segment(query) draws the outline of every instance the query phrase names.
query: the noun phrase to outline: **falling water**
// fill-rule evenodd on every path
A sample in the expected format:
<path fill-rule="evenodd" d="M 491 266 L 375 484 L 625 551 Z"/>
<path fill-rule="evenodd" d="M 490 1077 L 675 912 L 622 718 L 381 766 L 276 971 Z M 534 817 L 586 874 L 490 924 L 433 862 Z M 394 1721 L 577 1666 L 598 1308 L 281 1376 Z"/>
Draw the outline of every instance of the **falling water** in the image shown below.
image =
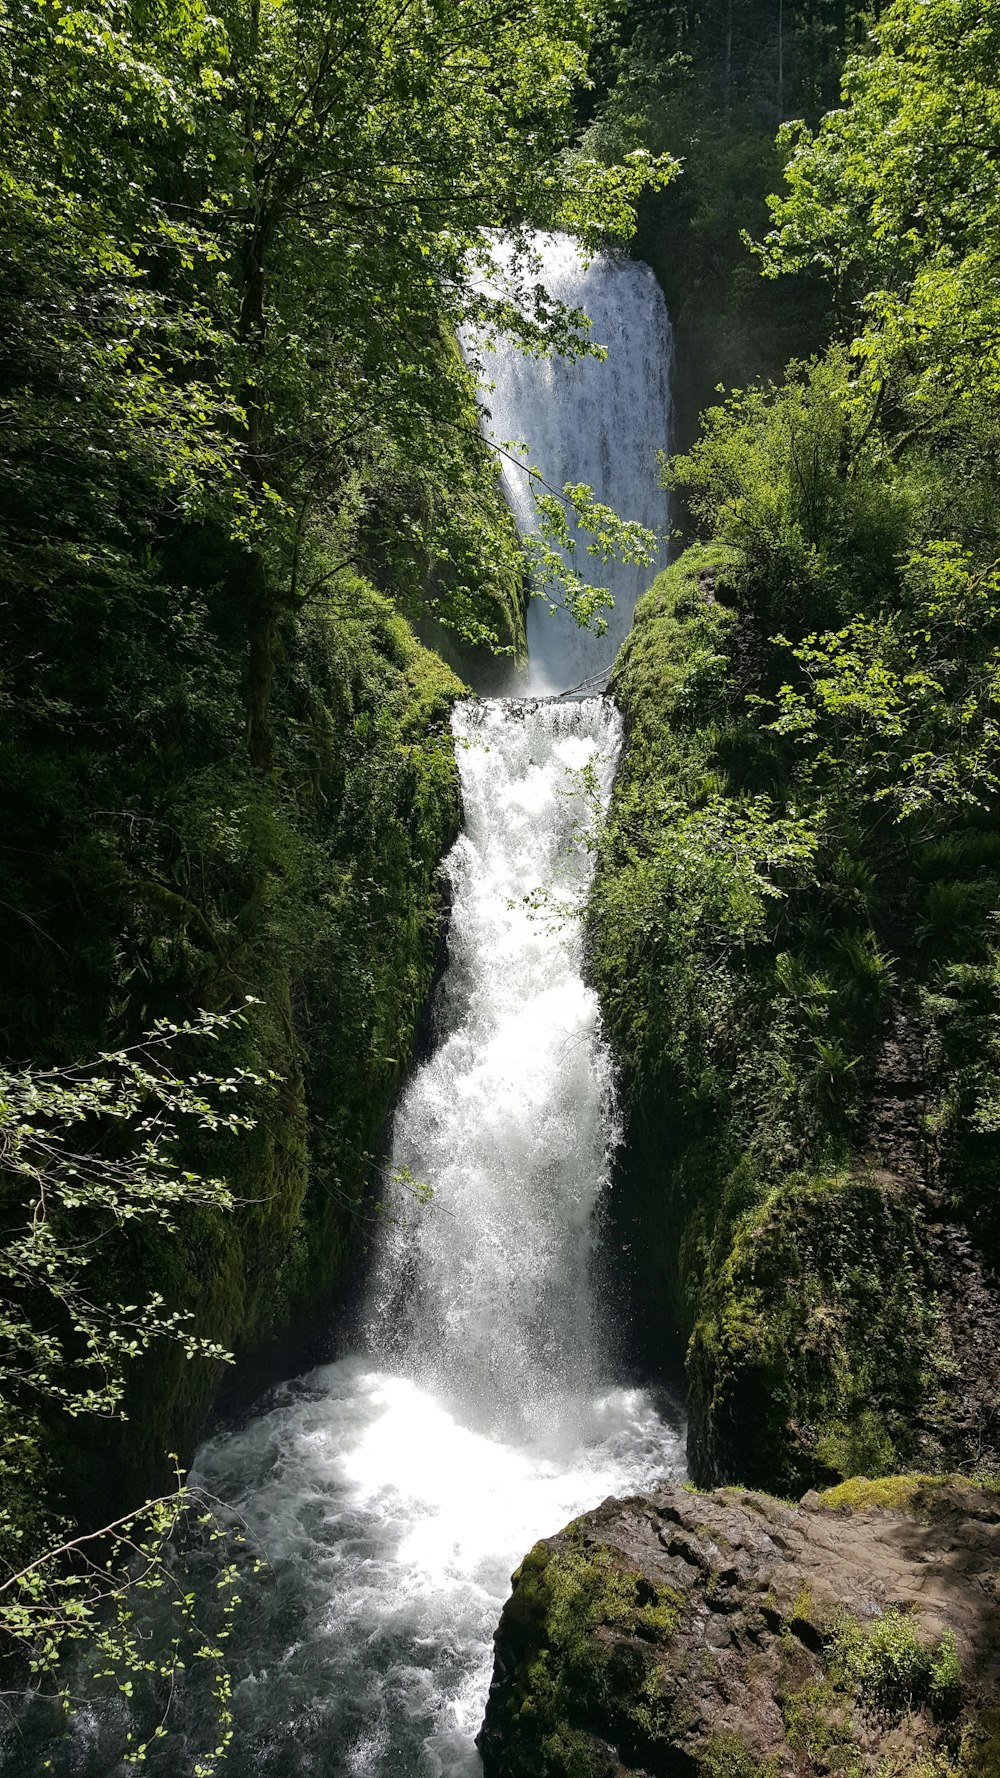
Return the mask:
<path fill-rule="evenodd" d="M 663 539 L 667 521 L 666 497 L 660 483 L 659 454 L 669 442 L 671 330 L 662 294 L 650 267 L 625 258 L 599 255 L 586 264 L 569 236 L 535 235 L 541 281 L 549 293 L 570 308 L 582 308 L 591 318 L 590 342 L 606 347 L 606 359 L 531 358 L 503 341 L 491 350 L 470 335 L 465 346 L 481 366 L 488 436 L 499 444 L 525 442 L 528 456 L 501 457 L 504 488 L 522 533 L 536 528 L 536 512 L 529 478 L 522 463 L 535 465 L 552 488 L 583 482 L 623 518 L 637 520 Z M 534 598 L 527 613 L 531 690 L 544 693 L 561 691 L 605 676 L 630 625 L 637 599 L 657 569 L 615 562 L 603 568 L 586 553 L 586 536 L 579 536 L 571 561 L 588 583 L 607 587 L 614 599 L 603 638 L 581 629 L 566 609 L 551 611 L 544 599 Z M 497 248 L 498 281 L 503 282 L 510 249 Z"/>
<path fill-rule="evenodd" d="M 216 1437 L 200 1450 L 195 1479 L 241 1512 L 267 1548 L 269 1575 L 246 1574 L 233 1652 L 235 1740 L 226 1769 L 269 1778 L 466 1778 L 480 1769 L 474 1743 L 491 1674 L 492 1637 L 515 1564 L 534 1541 L 610 1494 L 629 1494 L 682 1467 L 681 1433 L 670 1405 L 608 1371 L 608 1326 L 591 1290 L 590 1265 L 614 1132 L 613 1084 L 595 996 L 582 977 L 581 907 L 591 877 L 593 824 L 607 800 L 619 745 L 619 717 L 607 699 L 576 702 L 463 704 L 454 715 L 465 827 L 448 860 L 453 896 L 448 962 L 437 1000 L 435 1049 L 405 1090 L 394 1121 L 393 1170 L 399 1178 L 393 1217 L 383 1225 L 356 1353 L 283 1387 L 243 1429 Z M 145 1770 L 164 1778 L 191 1771 L 212 1733 L 208 1679 L 193 1664 L 171 1705 L 169 1741 L 151 1749 Z M 119 1778 L 115 1712 L 80 1712 L 53 1769 L 74 1778 Z"/>
<path fill-rule="evenodd" d="M 396 1113 L 392 1167 L 404 1180 L 375 1258 L 359 1353 L 281 1391 L 270 1412 L 202 1450 L 200 1474 L 215 1493 L 238 1504 L 265 1541 L 277 1580 L 259 1599 L 258 1642 L 236 1696 L 239 1745 L 254 1749 L 254 1773 L 392 1778 L 471 1774 L 491 1666 L 492 1636 L 514 1566 L 534 1540 L 611 1493 L 631 1492 L 682 1466 L 678 1429 L 649 1394 L 613 1378 L 601 1357 L 609 1343 L 592 1295 L 589 1266 L 614 1132 L 613 1084 L 595 994 L 582 980 L 581 908 L 593 869 L 592 828 L 608 798 L 621 735 L 618 714 L 606 699 L 574 703 L 462 705 L 455 714 L 465 825 L 448 861 L 453 899 L 447 968 L 439 992 L 434 1053 L 412 1078 Z M 424 1185 L 434 1192 L 428 1205 L 412 1195 Z"/>

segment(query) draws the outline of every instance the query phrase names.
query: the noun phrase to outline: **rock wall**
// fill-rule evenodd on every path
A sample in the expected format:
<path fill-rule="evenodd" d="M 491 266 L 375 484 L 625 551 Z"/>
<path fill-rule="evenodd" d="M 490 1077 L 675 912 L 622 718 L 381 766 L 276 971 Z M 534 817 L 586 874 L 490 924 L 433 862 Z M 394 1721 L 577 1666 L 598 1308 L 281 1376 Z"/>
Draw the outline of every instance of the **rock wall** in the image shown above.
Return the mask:
<path fill-rule="evenodd" d="M 903 863 L 847 840 L 771 728 L 763 699 L 786 670 L 782 650 L 764 639 L 728 552 L 708 547 L 688 550 L 641 602 L 611 683 L 626 721 L 626 751 L 614 792 L 593 898 L 591 964 L 621 1071 L 625 1139 L 615 1159 L 606 1241 L 629 1294 L 628 1342 L 651 1369 L 672 1375 L 687 1361 L 691 1472 L 700 1483 L 737 1482 L 793 1495 L 859 1473 L 991 1467 L 1000 1445 L 995 1328 L 999 1307 L 987 1221 L 979 1207 L 996 1160 L 996 1136 L 981 1134 L 971 1109 L 969 1053 L 989 1054 L 993 962 L 982 966 L 977 1006 L 959 1017 L 941 985 L 973 974 L 947 947 L 973 944 L 991 957 L 991 926 L 935 936 L 934 910 L 954 892 L 941 872 L 976 869 L 976 894 L 993 897 L 987 852 L 996 838 L 972 825 L 944 841 L 914 832 Z"/>
<path fill-rule="evenodd" d="M 462 684 L 372 585 L 356 575 L 342 584 L 338 609 L 304 613 L 286 624 L 274 703 L 278 740 L 274 779 L 267 783 L 244 762 L 239 661 L 225 653 L 224 613 L 206 609 L 199 649 L 179 667 L 165 650 L 156 672 L 176 671 L 185 721 L 153 766 L 132 744 L 99 766 L 67 752 L 60 771 L 79 780 L 75 804 L 58 780 L 52 807 L 19 810 L 20 831 L 30 834 L 47 818 L 56 840 L 29 857 L 34 876 L 18 888 L 46 905 L 68 966 L 34 970 L 40 1012 L 64 1047 L 83 1055 L 191 1007 L 226 1009 L 254 995 L 245 1023 L 210 1048 L 201 1065 L 224 1076 L 241 1066 L 275 1076 L 275 1090 L 245 1104 L 254 1129 L 234 1136 L 185 1135 L 185 1165 L 229 1180 L 238 1206 L 232 1214 L 189 1212 L 173 1229 L 106 1231 L 99 1283 L 113 1301 L 158 1291 L 205 1335 L 245 1361 L 249 1387 L 268 1352 L 294 1367 L 309 1361 L 304 1339 L 341 1302 L 361 1264 L 365 1218 L 375 1216 L 387 1118 L 416 1043 L 441 950 L 443 912 L 439 864 L 458 831 L 461 800 L 448 717 Z M 105 1522 L 111 1504 L 131 1505 L 169 1477 L 168 1452 L 189 1456 L 225 1371 L 164 1341 L 136 1364 L 122 1424 L 48 1413 L 36 1424 L 22 1408 L 0 1423 L 0 1462 L 11 1451 L 24 1524 L 46 1493 L 85 1522 Z M 0 1011 L 11 1025 L 28 1004 L 9 954 L 0 973 Z M 5 810 L 17 807 L 17 780 L 5 793 Z"/>

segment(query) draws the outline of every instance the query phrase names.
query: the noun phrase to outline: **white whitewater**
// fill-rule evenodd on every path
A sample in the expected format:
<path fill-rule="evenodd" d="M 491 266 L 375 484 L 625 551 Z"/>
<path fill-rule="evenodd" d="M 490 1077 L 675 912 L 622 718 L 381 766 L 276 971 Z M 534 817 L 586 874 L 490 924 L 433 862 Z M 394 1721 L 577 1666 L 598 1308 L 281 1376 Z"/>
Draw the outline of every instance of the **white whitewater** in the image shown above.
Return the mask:
<path fill-rule="evenodd" d="M 465 343 L 482 363 L 487 436 L 496 442 L 517 441 L 528 445 L 526 462 L 537 467 L 551 487 L 583 482 L 622 517 L 641 522 L 662 538 L 667 528 L 667 500 L 659 478 L 659 454 L 669 443 L 671 331 L 663 296 L 651 268 L 626 258 L 600 255 L 585 264 L 571 238 L 557 234 L 533 238 L 540 262 L 540 280 L 551 295 L 572 308 L 583 308 L 591 319 L 590 340 L 607 348 L 607 359 L 529 358 L 506 343 L 487 351 L 471 336 Z M 529 690 L 541 693 L 558 692 L 605 676 L 629 628 L 638 596 L 648 586 L 664 557 L 649 567 L 615 563 L 603 568 L 585 553 L 586 538 L 580 537 L 571 561 L 587 582 L 608 587 L 615 600 L 603 638 L 580 629 L 567 611 L 551 612 L 540 597 L 531 602 L 528 616 Z M 522 533 L 533 531 L 537 520 L 528 477 L 518 461 L 502 458 L 503 486 Z M 511 250 L 496 250 L 500 281 Z"/>
<path fill-rule="evenodd" d="M 492 1668 L 492 1638 L 515 1565 L 536 1540 L 612 1494 L 628 1494 L 683 1469 L 681 1430 L 671 1405 L 615 1375 L 606 1356 L 613 1343 L 595 1305 L 590 1273 L 615 1126 L 612 1078 L 595 996 L 582 977 L 581 905 L 593 873 L 592 826 L 608 798 L 620 739 L 618 715 L 609 701 L 464 704 L 454 714 L 465 824 L 448 862 L 453 894 L 448 961 L 437 999 L 435 1049 L 410 1080 L 394 1119 L 395 1217 L 380 1224 L 356 1353 L 280 1388 L 242 1429 L 214 1438 L 200 1450 L 194 1478 L 242 1514 L 266 1547 L 270 1574 L 246 1573 L 232 1650 L 235 1740 L 223 1769 L 253 1778 L 471 1778 L 482 1769 L 475 1746 Z M 71 1737 L 55 1746 L 24 1737 L 4 1773 L 33 1778 L 47 1753 L 61 1778 L 121 1778 L 122 1703 L 75 1715 Z M 156 1778 L 181 1778 L 214 1741 L 209 1672 L 192 1661 L 170 1704 L 168 1741 L 151 1746 L 144 1769 Z M 193 1551 L 189 1586 L 211 1598 L 214 1556 Z M 433 1188 L 430 1205 L 416 1203 L 413 1186 Z"/>
<path fill-rule="evenodd" d="M 453 905 L 436 1052 L 410 1083 L 397 1113 L 393 1165 L 434 1186 L 431 1214 L 417 1209 L 385 1242 L 368 1313 L 371 1342 L 418 1364 L 421 1380 L 451 1394 L 459 1375 L 462 1414 L 492 1434 L 503 1428 L 525 1438 L 551 1426 L 595 1380 L 588 1263 L 595 1210 L 605 1177 L 613 1118 L 608 1056 L 599 1039 L 596 996 L 581 980 L 579 913 L 592 866 L 587 841 L 609 790 L 619 743 L 619 717 L 610 702 L 549 707 L 491 703 L 462 707 L 454 718 L 463 789 L 464 830 L 449 859 Z"/>

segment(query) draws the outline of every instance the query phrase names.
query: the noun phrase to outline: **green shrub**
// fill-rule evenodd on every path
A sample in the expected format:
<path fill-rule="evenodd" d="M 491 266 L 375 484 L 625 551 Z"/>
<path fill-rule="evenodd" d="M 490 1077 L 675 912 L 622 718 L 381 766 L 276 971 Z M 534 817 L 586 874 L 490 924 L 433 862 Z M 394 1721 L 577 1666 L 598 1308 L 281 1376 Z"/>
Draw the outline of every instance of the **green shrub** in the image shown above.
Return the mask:
<path fill-rule="evenodd" d="M 864 1703 L 897 1718 L 909 1710 L 926 1704 L 938 1719 L 955 1715 L 962 1698 L 962 1674 L 954 1635 L 949 1631 L 935 1647 L 920 1641 L 913 1618 L 897 1608 L 891 1608 L 867 1626 L 846 1614 L 838 1621 L 826 1652 L 830 1674 L 836 1684 L 854 1693 Z"/>

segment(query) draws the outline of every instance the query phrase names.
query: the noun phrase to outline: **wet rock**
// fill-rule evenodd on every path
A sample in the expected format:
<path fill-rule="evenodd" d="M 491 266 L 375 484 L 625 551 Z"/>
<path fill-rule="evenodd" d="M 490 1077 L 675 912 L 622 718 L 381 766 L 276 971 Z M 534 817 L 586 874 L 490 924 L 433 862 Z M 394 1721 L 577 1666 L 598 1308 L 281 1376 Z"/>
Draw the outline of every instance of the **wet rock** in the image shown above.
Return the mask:
<path fill-rule="evenodd" d="M 520 1567 L 497 1632 L 495 1672 L 480 1741 L 486 1778 L 826 1778 L 1000 1778 L 1000 1496 L 960 1477 L 853 1481 L 792 1506 L 765 1495 L 732 1488 L 704 1494 L 670 1486 L 628 1501 L 611 1500 L 532 1550 Z"/>

